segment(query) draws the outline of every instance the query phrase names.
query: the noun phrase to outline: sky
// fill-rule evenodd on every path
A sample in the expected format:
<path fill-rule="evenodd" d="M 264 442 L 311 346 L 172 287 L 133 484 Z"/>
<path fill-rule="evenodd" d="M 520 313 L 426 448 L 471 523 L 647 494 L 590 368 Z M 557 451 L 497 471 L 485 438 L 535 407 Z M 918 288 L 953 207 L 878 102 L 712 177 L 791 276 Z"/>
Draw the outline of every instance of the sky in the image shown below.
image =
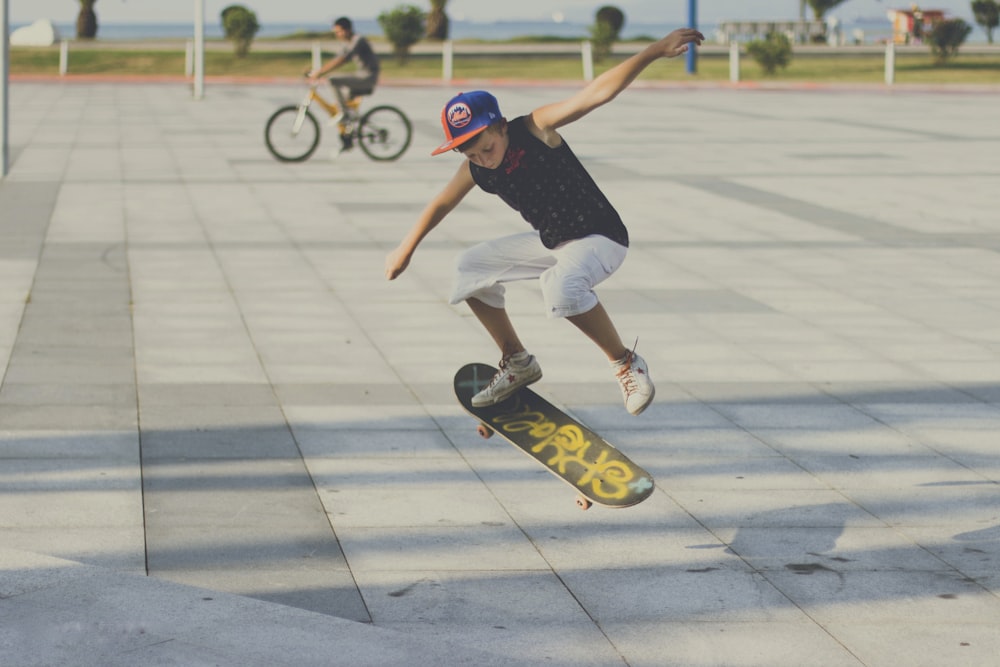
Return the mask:
<path fill-rule="evenodd" d="M 485 22 L 501 20 L 550 20 L 554 14 L 560 14 L 568 21 L 590 24 L 596 8 L 604 4 L 612 4 L 622 9 L 628 21 L 636 23 L 676 23 L 686 21 L 689 0 L 449 0 L 446 10 L 451 18 Z M 374 17 L 401 4 L 410 4 L 429 9 L 428 0 L 204 0 L 205 21 L 216 20 L 223 8 L 231 4 L 241 4 L 253 10 L 261 22 L 284 23 L 326 23 L 338 16 L 345 15 L 357 19 Z M 184 23 L 193 21 L 196 0 L 99 0 L 94 7 L 100 23 Z M 723 20 L 797 18 L 800 0 L 698 0 L 698 17 L 700 22 L 713 23 Z M 45 17 L 57 23 L 74 22 L 80 7 L 76 0 L 0 0 L 6 2 L 11 23 L 29 23 Z M 843 21 L 863 17 L 882 17 L 887 8 L 909 8 L 912 0 L 847 0 L 830 13 Z M 926 9 L 941 9 L 971 21 L 970 0 L 936 0 L 922 6 Z"/>

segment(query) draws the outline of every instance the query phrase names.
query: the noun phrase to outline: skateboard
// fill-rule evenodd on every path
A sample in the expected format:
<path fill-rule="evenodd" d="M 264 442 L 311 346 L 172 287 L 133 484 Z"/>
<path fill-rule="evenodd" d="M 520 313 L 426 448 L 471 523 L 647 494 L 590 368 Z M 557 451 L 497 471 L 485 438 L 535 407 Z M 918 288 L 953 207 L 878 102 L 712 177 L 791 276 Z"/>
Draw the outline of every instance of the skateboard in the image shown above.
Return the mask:
<path fill-rule="evenodd" d="M 522 387 L 505 400 L 495 405 L 479 408 L 471 406 L 471 398 L 490 382 L 498 369 L 485 364 L 473 363 L 462 367 L 454 377 L 454 389 L 458 400 L 471 415 L 479 420 L 478 434 L 487 439 L 497 432 L 511 444 L 536 460 L 579 492 L 575 503 L 583 510 L 589 509 L 593 503 L 615 508 L 629 507 L 644 501 L 655 490 L 652 476 L 590 429 L 569 416 L 527 387 Z"/>

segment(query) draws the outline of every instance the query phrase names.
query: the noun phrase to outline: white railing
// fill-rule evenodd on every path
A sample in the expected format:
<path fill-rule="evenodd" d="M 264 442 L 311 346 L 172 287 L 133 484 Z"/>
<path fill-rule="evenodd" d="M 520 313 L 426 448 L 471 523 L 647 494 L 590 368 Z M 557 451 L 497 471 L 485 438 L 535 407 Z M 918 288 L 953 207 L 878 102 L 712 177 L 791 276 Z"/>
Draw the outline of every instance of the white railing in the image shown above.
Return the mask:
<path fill-rule="evenodd" d="M 595 73 L 594 45 L 588 41 L 553 44 L 457 44 L 451 41 L 440 43 L 424 43 L 413 49 L 412 55 L 420 57 L 441 57 L 441 79 L 446 85 L 455 79 L 456 61 L 464 57 L 505 56 L 513 55 L 532 56 L 580 56 L 581 78 L 585 81 L 593 80 Z M 897 55 L 901 48 L 889 42 L 884 46 L 853 46 L 840 48 L 804 46 L 794 49 L 793 53 L 823 54 L 833 58 L 840 54 L 863 53 L 884 53 L 885 72 L 884 79 L 886 85 L 894 85 Z M 737 83 L 741 80 L 741 58 L 746 48 L 734 39 L 727 46 L 707 45 L 699 48 L 700 53 L 718 56 L 728 53 L 730 82 Z M 59 43 L 59 75 L 64 76 L 70 71 L 71 49 L 115 48 L 112 44 L 80 44 L 67 39 Z M 313 69 L 320 67 L 324 54 L 324 43 L 319 41 L 280 45 L 281 50 L 300 51 L 304 48 L 310 50 Z M 195 47 L 193 41 L 187 40 L 183 45 L 185 53 L 184 75 L 190 79 L 195 75 Z M 613 49 L 613 54 L 626 55 L 637 52 L 644 45 L 620 44 Z M 980 52 L 994 54 L 1000 53 L 1000 48 L 964 45 L 963 53 Z M 926 52 L 922 47 L 901 47 L 907 52 Z M 177 44 L 159 46 L 165 50 L 176 49 Z M 213 45 L 214 48 L 230 48 L 226 43 Z"/>

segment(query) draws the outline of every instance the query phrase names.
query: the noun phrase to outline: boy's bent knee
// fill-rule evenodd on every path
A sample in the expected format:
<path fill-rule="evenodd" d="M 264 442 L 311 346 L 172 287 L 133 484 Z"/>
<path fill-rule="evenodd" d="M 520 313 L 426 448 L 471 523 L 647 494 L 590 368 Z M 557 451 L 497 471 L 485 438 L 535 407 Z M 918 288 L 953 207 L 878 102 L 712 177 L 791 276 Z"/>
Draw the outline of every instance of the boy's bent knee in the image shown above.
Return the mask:
<path fill-rule="evenodd" d="M 597 305 L 598 299 L 592 288 L 590 281 L 583 276 L 566 276 L 553 272 L 547 272 L 541 276 L 541 284 L 543 297 L 549 317 L 558 318 L 567 318 L 587 312 Z"/>

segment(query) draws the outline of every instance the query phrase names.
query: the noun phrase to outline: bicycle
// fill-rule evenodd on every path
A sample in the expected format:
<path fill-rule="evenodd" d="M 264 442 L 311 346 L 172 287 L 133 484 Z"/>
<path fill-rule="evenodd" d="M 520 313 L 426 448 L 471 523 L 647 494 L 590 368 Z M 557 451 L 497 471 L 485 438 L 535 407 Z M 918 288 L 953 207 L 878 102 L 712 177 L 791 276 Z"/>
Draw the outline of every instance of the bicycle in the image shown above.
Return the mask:
<path fill-rule="evenodd" d="M 303 162 L 315 152 L 321 139 L 320 124 L 311 108 L 314 101 L 331 116 L 328 124 L 338 126 L 345 151 L 357 144 L 369 158 L 378 161 L 390 161 L 398 159 L 409 147 L 412 137 L 412 125 L 407 116 L 398 108 L 388 105 L 380 105 L 360 114 L 361 96 L 372 91 L 351 90 L 343 113 L 338 105 L 327 101 L 318 93 L 316 84 L 310 84 L 308 92 L 300 104 L 281 107 L 269 117 L 265 129 L 265 140 L 267 148 L 274 157 L 283 162 Z"/>

